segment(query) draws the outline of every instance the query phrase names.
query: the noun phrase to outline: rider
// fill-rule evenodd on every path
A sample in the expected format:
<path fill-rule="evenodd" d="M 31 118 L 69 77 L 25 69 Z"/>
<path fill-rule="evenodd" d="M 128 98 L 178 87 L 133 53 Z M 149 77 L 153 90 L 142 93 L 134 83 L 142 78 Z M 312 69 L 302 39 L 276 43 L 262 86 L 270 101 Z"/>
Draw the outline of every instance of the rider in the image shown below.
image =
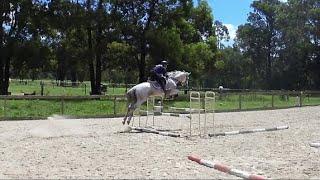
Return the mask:
<path fill-rule="evenodd" d="M 164 60 L 162 62 L 151 69 L 151 80 L 154 80 L 158 82 L 166 95 L 166 91 L 167 92 L 165 88 L 166 84 L 166 78 L 168 77 L 167 74 L 167 68 L 168 62 Z"/>

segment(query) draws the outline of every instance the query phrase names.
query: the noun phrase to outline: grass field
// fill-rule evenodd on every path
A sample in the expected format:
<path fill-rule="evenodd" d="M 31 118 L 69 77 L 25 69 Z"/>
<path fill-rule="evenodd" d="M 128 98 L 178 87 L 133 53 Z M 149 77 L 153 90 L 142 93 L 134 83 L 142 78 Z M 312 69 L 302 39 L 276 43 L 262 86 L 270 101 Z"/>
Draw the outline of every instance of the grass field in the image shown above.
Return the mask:
<path fill-rule="evenodd" d="M 6 100 L 0 99 L 0 105 L 1 109 L 0 114 L 0 119 L 34 119 L 45 118 L 54 114 L 61 114 L 78 117 L 120 116 L 123 116 L 126 111 L 126 100 L 117 100 L 102 98 L 104 99 L 84 100 L 64 100 L 63 103 L 60 99 L 54 100 Z M 249 93 L 241 96 L 241 105 L 239 94 L 235 93 L 230 93 L 228 94 L 220 94 L 216 96 L 215 110 L 220 111 L 251 110 L 258 109 L 284 108 L 298 106 L 299 98 L 293 95 L 292 96 L 282 95 L 274 95 L 272 104 L 272 96 L 268 95 L 253 93 Z M 70 96 L 83 96 L 89 94 L 89 85 L 82 84 L 77 87 L 61 87 L 54 84 L 47 81 L 44 87 L 44 95 L 59 96 L 59 95 Z M 30 81 L 26 84 L 18 82 L 11 83 L 9 90 L 12 94 L 31 93 L 34 91 L 39 95 L 41 91 L 40 81 Z M 188 95 L 184 95 L 181 91 L 181 95 L 176 100 L 168 100 L 164 102 L 165 110 L 168 110 L 168 107 L 189 107 Z M 304 95 L 302 99 L 303 106 L 308 105 L 320 105 L 320 94 L 316 95 Z M 106 94 L 124 94 L 126 88 L 109 88 Z M 146 105 L 142 105 L 142 109 L 146 109 Z M 201 93 L 202 98 L 205 93 Z M 204 106 L 204 102 L 202 102 L 202 106 Z"/>
<path fill-rule="evenodd" d="M 76 96 L 74 95 L 80 96 L 89 95 L 91 90 L 90 82 L 84 82 L 75 87 L 67 87 L 57 86 L 57 85 L 55 81 L 44 80 L 43 87 L 43 94 L 47 96 L 60 96 L 58 95 Z M 37 96 L 41 94 L 41 80 L 27 81 L 20 82 L 16 80 L 15 80 L 10 83 L 9 90 L 13 95 L 16 94 L 28 93 L 29 94 L 35 92 Z M 110 85 L 107 89 L 106 95 L 107 94 L 123 94 L 126 92 L 126 88 L 117 87 Z"/>

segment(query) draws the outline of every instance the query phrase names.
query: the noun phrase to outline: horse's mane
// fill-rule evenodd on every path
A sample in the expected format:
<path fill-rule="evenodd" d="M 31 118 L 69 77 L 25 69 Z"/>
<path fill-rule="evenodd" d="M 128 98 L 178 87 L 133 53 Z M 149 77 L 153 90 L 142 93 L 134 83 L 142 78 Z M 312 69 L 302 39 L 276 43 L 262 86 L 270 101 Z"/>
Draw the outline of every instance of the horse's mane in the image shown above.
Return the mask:
<path fill-rule="evenodd" d="M 168 72 L 168 75 L 173 75 L 173 76 L 179 73 L 183 73 L 184 71 L 175 70 L 173 71 Z"/>

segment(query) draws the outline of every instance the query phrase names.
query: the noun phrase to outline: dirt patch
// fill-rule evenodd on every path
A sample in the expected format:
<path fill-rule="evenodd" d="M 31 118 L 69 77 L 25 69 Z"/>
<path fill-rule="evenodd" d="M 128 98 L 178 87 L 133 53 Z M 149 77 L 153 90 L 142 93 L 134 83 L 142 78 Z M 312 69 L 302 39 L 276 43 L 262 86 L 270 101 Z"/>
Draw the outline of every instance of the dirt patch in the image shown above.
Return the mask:
<path fill-rule="evenodd" d="M 204 159 L 220 162 L 231 167 L 270 178 L 281 179 L 293 178 L 298 179 L 320 179 L 320 148 L 310 147 L 309 143 L 318 141 L 320 136 L 320 106 L 276 110 L 243 112 L 219 113 L 215 114 L 215 132 L 221 132 L 288 125 L 289 129 L 279 131 L 263 132 L 202 139 L 198 138 L 189 139 L 168 137 L 155 134 L 137 133 L 116 133 L 127 128 L 121 124 L 122 118 L 104 119 L 76 119 L 54 118 L 46 120 L 30 121 L 6 121 L 0 122 L 0 178 L 100 178 L 121 178 L 180 179 L 229 179 L 235 177 L 197 164 L 187 159 L 188 155 L 195 154 Z M 156 123 L 174 129 L 181 127 L 181 122 L 187 124 L 187 120 L 175 117 L 156 117 Z"/>

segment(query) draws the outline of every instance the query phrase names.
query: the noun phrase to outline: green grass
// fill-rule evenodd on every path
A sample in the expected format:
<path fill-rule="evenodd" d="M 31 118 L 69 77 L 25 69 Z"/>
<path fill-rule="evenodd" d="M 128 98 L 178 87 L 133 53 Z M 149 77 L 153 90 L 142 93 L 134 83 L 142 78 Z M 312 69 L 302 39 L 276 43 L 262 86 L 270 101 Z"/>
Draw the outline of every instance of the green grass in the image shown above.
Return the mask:
<path fill-rule="evenodd" d="M 6 107 L 4 110 L 4 100 L 0 100 L 1 106 L 0 116 L 3 120 L 4 117 L 8 117 L 12 119 L 39 118 L 45 118 L 54 114 L 63 114 L 78 117 L 89 117 L 106 116 L 123 115 L 126 111 L 126 101 L 122 100 L 117 100 L 114 104 L 114 100 L 108 99 L 103 99 L 99 100 L 64 100 L 62 103 L 61 100 L 6 100 Z M 272 108 L 271 96 L 265 95 L 247 95 L 242 97 L 242 102 L 241 106 L 242 110 L 259 109 L 265 109 Z M 228 111 L 239 110 L 239 95 L 228 95 L 221 97 L 216 97 L 215 109 L 218 111 Z M 296 105 L 296 97 L 291 97 L 287 100 L 279 96 L 274 96 L 274 108 L 292 107 Z M 171 107 L 182 107 L 189 108 L 189 100 L 181 98 L 177 100 L 169 100 L 164 102 L 165 110 L 167 110 Z M 304 105 L 320 105 L 320 97 L 303 98 Z M 146 104 L 144 104 L 141 109 L 146 109 Z M 202 109 L 204 102 L 201 102 Z M 152 107 L 150 104 L 149 106 L 150 110 Z"/>
<path fill-rule="evenodd" d="M 53 114 L 61 114 L 60 101 L 50 100 L 51 101 L 43 100 L 8 100 L 6 101 L 6 105 L 5 112 L 3 107 L 2 105 L 1 117 L 5 117 L 4 116 L 12 118 L 36 118 L 47 117 Z M 4 104 L 4 100 L 2 100 L 2 104 Z"/>
<path fill-rule="evenodd" d="M 126 106 L 126 101 L 116 101 L 115 106 L 113 100 L 67 100 L 63 101 L 57 100 L 6 100 L 6 109 L 3 108 L 4 102 L 3 99 L 0 103 L 2 103 L 2 109 L 0 113 L 0 117 L 4 118 L 4 116 L 15 119 L 23 118 L 24 119 L 41 118 L 45 118 L 54 114 L 61 114 L 78 117 L 89 117 L 106 116 L 120 114 L 124 114 Z"/>
<path fill-rule="evenodd" d="M 51 96 L 55 96 L 64 95 L 71 96 L 88 95 L 90 90 L 90 86 L 86 82 L 87 87 L 83 84 L 76 87 L 64 87 L 58 86 L 53 82 L 49 81 L 45 81 L 45 85 L 43 87 L 43 94 L 47 96 L 49 95 Z M 30 81 L 29 80 L 27 84 L 20 83 L 16 81 L 10 84 L 9 89 L 8 91 L 12 94 L 31 93 L 36 92 L 36 96 L 41 94 L 41 87 L 39 79 L 34 81 Z"/>
<path fill-rule="evenodd" d="M 47 96 L 57 96 L 61 95 L 74 96 L 80 96 L 89 95 L 89 94 L 91 90 L 90 82 L 85 82 L 76 87 L 67 87 L 57 86 L 54 81 L 50 81 L 46 80 L 48 81 L 43 81 L 44 83 L 43 90 L 43 94 Z M 8 91 L 12 93 L 11 94 L 15 95 L 16 94 L 27 93 L 31 93 L 36 92 L 36 96 L 41 94 L 41 89 L 40 80 L 35 80 L 33 81 L 28 81 L 27 84 L 21 83 L 17 81 L 13 81 L 10 85 Z M 107 90 L 106 94 L 123 94 L 126 92 L 126 88 L 117 87 L 113 87 L 112 85 L 107 86 Z"/>
<path fill-rule="evenodd" d="M 61 100 L 6 100 L 6 107 L 4 110 L 4 100 L 0 100 L 0 118 L 4 119 L 8 118 L 12 119 L 39 118 L 45 118 L 54 114 L 62 114 L 79 117 L 88 117 L 124 115 L 126 111 L 126 101 L 123 100 L 114 102 L 114 99 L 104 99 L 98 100 L 95 99 L 91 100 L 65 100 L 62 105 Z M 254 93 L 249 93 L 245 95 L 241 95 L 241 110 L 261 109 L 280 108 L 293 107 L 297 105 L 297 96 L 274 95 L 272 107 L 272 96 Z M 44 89 L 44 95 L 56 95 L 79 96 L 88 95 L 90 90 L 89 82 L 86 82 L 87 86 L 81 85 L 77 87 L 62 87 L 52 84 L 51 81 L 45 81 L 46 85 Z M 217 95 L 216 98 L 215 109 L 218 111 L 230 111 L 239 110 L 239 94 L 233 93 Z M 11 83 L 9 90 L 14 94 L 23 92 L 32 93 L 34 90 L 39 95 L 41 90 L 40 81 L 29 81 L 27 85 L 17 82 Z M 169 110 L 169 107 L 180 107 L 189 108 L 189 97 L 181 92 L 180 93 L 179 97 L 174 100 L 166 100 L 164 104 L 165 106 L 165 110 Z M 303 97 L 303 106 L 308 105 L 320 105 L 320 94 L 316 95 L 309 95 L 305 94 Z M 126 88 L 113 88 L 112 86 L 108 88 L 107 94 L 124 94 Z M 203 109 L 204 104 L 203 100 L 204 92 L 201 92 L 201 105 Z M 146 109 L 146 105 L 144 104 L 141 109 Z"/>
<path fill-rule="evenodd" d="M 314 95 L 312 96 L 311 94 L 310 96 L 304 97 L 303 100 L 303 105 L 319 105 L 320 103 L 319 104 L 320 100 L 320 95 L 316 96 Z"/>

